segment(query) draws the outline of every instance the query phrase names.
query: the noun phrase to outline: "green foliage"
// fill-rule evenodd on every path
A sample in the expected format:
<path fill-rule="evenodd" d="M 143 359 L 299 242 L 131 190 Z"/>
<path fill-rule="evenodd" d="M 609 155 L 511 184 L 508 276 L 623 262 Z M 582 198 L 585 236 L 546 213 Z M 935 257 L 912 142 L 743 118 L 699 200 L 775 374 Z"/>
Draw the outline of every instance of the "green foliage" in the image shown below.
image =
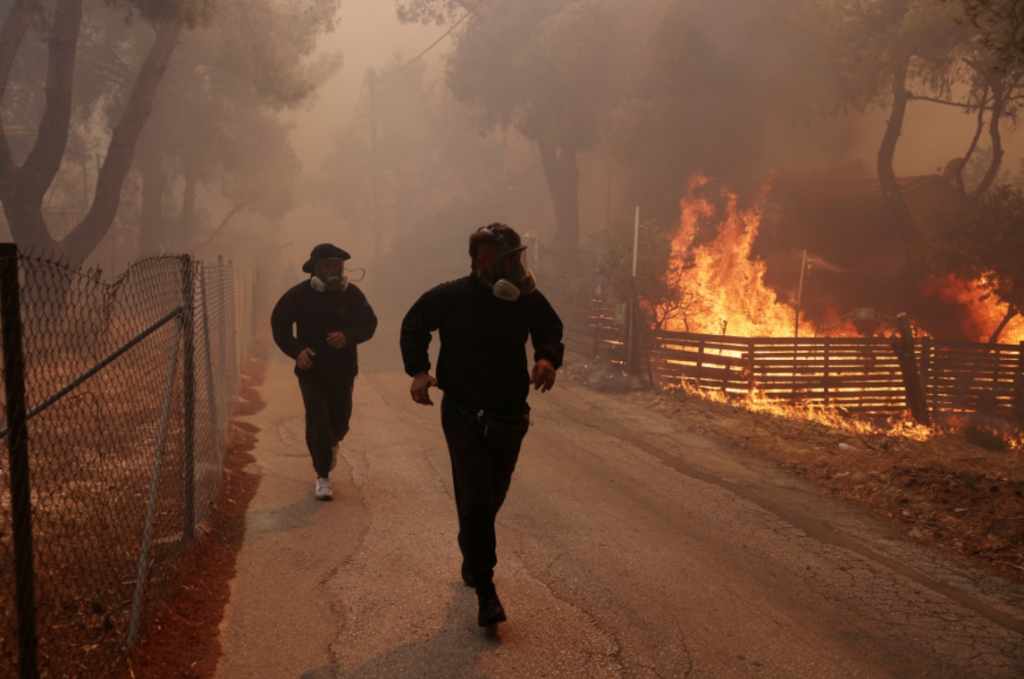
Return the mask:
<path fill-rule="evenodd" d="M 886 106 L 891 98 L 893 77 L 900 68 L 908 68 L 907 86 L 914 94 L 948 98 L 955 83 L 969 77 L 969 68 L 962 59 L 974 49 L 969 30 L 956 19 L 963 17 L 959 7 L 930 0 L 818 0 L 816 10 L 826 23 L 819 37 L 822 41 L 822 57 L 830 60 L 830 66 L 836 76 L 835 103 L 839 108 L 867 109 Z"/>
<path fill-rule="evenodd" d="M 1024 63 L 1024 0 L 940 0 L 946 3 L 961 5 L 967 22 L 980 32 L 979 42 L 996 56 L 1001 69 L 1010 70 Z"/>
<path fill-rule="evenodd" d="M 129 10 L 129 17 L 136 15 L 148 23 L 153 24 L 180 21 L 185 26 L 191 28 L 208 24 L 215 14 L 216 0 L 106 0 L 110 5 L 116 7 L 123 4 Z"/>
<path fill-rule="evenodd" d="M 681 285 L 681 278 L 684 271 L 693 265 L 685 256 L 674 252 L 672 242 L 675 232 L 675 226 L 667 227 L 656 221 L 643 221 L 640 226 L 638 237 L 636 290 L 649 321 L 658 329 L 663 329 L 668 321 L 682 320 L 685 325 L 688 312 L 694 308 L 696 296 Z M 633 246 L 633 229 L 612 229 L 608 233 L 608 245 L 599 269 L 625 297 L 629 287 L 629 280 L 632 274 Z"/>
<path fill-rule="evenodd" d="M 397 17 L 401 23 L 416 23 L 442 25 L 447 21 L 453 20 L 458 16 L 474 9 L 480 4 L 479 0 L 474 1 L 466 0 L 397 0 L 396 5 Z"/>
<path fill-rule="evenodd" d="M 549 140 L 563 148 L 570 147 L 578 151 L 592 148 L 599 138 L 598 122 L 601 114 L 611 102 L 609 83 L 611 31 L 613 15 L 607 2 L 596 0 L 529 0 L 497 4 L 469 20 L 467 29 L 459 36 L 447 66 L 448 82 L 457 99 L 474 107 L 481 130 L 512 126 L 530 140 Z"/>
<path fill-rule="evenodd" d="M 1014 308 L 1024 311 L 1024 228 L 1024 189 L 1005 183 L 993 189 L 979 199 L 966 205 L 938 226 L 926 240 L 925 249 L 932 269 L 942 275 L 953 273 L 966 280 L 981 280 L 983 287 Z"/>
<path fill-rule="evenodd" d="M 317 37 L 333 28 L 338 0 L 320 0 L 300 4 L 294 0 L 219 0 L 217 13 L 209 26 L 193 31 L 177 51 L 175 60 L 168 70 L 145 134 L 157 144 L 165 170 L 175 178 L 190 179 L 219 193 L 233 209 L 260 214 L 271 220 L 281 218 L 292 207 L 292 190 L 302 167 L 290 141 L 291 125 L 280 120 L 280 111 L 299 108 L 309 101 L 319 86 L 340 66 L 340 55 L 315 56 Z M 209 220 L 209 210 L 198 208 L 195 215 L 183 214 L 182 235 L 166 234 L 168 241 L 184 248 L 194 244 Z"/>

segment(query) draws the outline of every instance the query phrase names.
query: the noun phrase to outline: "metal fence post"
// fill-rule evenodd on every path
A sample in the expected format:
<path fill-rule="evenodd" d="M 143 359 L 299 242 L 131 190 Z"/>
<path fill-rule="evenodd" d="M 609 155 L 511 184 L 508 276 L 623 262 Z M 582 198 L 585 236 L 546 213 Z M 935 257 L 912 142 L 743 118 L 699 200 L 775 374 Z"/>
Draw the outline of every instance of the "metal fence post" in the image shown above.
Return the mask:
<path fill-rule="evenodd" d="M 221 404 L 222 400 L 215 386 L 215 382 L 210 333 L 210 318 L 208 301 L 210 286 L 206 276 L 207 266 L 200 269 L 201 314 L 203 326 L 203 334 L 205 350 L 205 370 L 207 377 L 208 404 L 214 415 L 214 421 L 209 428 L 211 441 L 209 450 L 207 454 L 216 458 L 219 453 L 221 443 L 222 409 Z"/>
<path fill-rule="evenodd" d="M 0 319 L 2 323 L 3 369 L 5 388 L 7 425 L 10 433 L 8 439 L 13 540 L 16 591 L 17 625 L 19 656 L 19 678 L 24 679 L 35 679 L 39 677 L 38 669 L 33 545 L 31 492 L 25 396 L 25 365 L 23 353 L 17 245 L 3 242 L 0 246 Z"/>
<path fill-rule="evenodd" d="M 183 254 L 181 258 L 182 284 L 183 385 L 184 413 L 184 445 L 183 476 L 184 513 L 183 542 L 187 543 L 194 537 L 195 531 L 195 398 L 194 325 L 195 287 L 192 257 Z"/>
<path fill-rule="evenodd" d="M 141 624 L 146 577 L 159 484 L 160 473 L 168 426 L 182 325 L 182 317 L 176 320 L 166 380 L 153 469 L 137 570 L 133 603 L 129 620 L 129 626 L 126 646 L 129 650 L 133 648 L 141 633 Z"/>

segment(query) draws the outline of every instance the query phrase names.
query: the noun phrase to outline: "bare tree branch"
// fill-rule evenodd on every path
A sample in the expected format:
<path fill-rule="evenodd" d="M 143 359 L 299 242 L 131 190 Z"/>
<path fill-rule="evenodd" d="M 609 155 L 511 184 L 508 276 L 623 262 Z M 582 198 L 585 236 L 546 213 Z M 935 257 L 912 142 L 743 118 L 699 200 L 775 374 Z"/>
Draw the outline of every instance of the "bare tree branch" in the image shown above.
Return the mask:
<path fill-rule="evenodd" d="M 220 232 L 225 228 L 231 219 L 242 207 L 236 205 L 229 211 L 215 230 L 199 245 L 192 249 L 193 251 L 197 251 L 201 250 L 213 241 Z"/>
<path fill-rule="evenodd" d="M 999 126 L 1005 103 L 1006 83 L 999 79 L 992 84 L 993 96 L 993 110 L 989 122 L 989 133 L 992 149 L 992 157 L 988 168 L 982 180 L 971 194 L 972 200 L 984 194 L 990 187 L 997 177 L 1004 154 Z M 1011 81 L 1009 90 L 1015 85 Z"/>
<path fill-rule="evenodd" d="M 984 104 L 987 102 L 990 88 L 987 83 L 982 94 L 981 103 L 982 105 L 978 107 L 978 115 L 976 131 L 970 145 L 956 174 L 956 183 L 958 192 L 961 198 L 966 198 L 966 193 L 963 178 L 963 172 L 966 167 L 976 148 L 984 129 L 984 116 L 985 108 Z"/>
<path fill-rule="evenodd" d="M 957 102 L 936 98 L 908 93 L 910 100 L 915 100 L 924 101 L 956 107 L 964 109 L 967 111 L 972 111 L 979 108 L 977 105 L 966 102 Z M 982 110 L 991 110 L 991 108 L 982 106 Z"/>

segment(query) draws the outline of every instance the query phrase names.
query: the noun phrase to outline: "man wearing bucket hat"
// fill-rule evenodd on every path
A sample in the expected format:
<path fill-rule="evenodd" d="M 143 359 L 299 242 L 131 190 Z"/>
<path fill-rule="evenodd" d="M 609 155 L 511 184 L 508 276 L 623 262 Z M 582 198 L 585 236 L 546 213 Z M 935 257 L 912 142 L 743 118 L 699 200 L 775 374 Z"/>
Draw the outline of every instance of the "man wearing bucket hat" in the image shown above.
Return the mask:
<path fill-rule="evenodd" d="M 402 324 L 400 344 L 407 374 L 414 379 L 410 391 L 415 403 L 433 405 L 428 389 L 437 385 L 445 394 L 441 403 L 441 422 L 451 459 L 455 500 L 459 523 L 458 543 L 463 559 L 460 573 L 465 583 L 477 589 L 479 626 L 485 627 L 507 620 L 492 579 L 496 562 L 495 518 L 505 499 L 530 420 L 527 398 L 531 386 L 544 393 L 552 388 L 563 357 L 562 323 L 548 301 L 537 289 L 519 236 L 509 225 L 493 224 L 474 231 L 469 240 L 472 272 L 468 277 L 445 283 L 423 294 L 408 312 Z M 437 380 L 431 376 L 428 349 L 432 331 L 438 331 L 441 344 L 437 364 Z M 534 364 L 532 373 L 528 367 L 525 345 L 528 337 L 532 340 Z"/>
<path fill-rule="evenodd" d="M 348 253 L 332 244 L 316 245 L 302 269 L 311 278 L 287 290 L 276 305 L 270 317 L 274 341 L 285 354 L 296 361 L 295 369 L 306 412 L 306 441 L 317 477 L 314 492 L 315 499 L 327 501 L 334 499 L 328 476 L 336 463 L 338 446 L 349 430 L 354 380 L 358 371 L 357 345 L 370 339 L 376 330 L 377 319 L 365 296 L 345 275 L 344 262 L 351 258 Z"/>

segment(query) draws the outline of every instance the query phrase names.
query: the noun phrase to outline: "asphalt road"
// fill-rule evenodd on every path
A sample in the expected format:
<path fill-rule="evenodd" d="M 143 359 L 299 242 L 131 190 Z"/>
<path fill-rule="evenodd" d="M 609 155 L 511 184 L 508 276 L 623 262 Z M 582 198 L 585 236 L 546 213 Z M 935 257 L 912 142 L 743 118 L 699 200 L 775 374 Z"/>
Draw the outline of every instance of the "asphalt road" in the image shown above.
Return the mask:
<path fill-rule="evenodd" d="M 408 396 L 409 378 L 383 361 L 366 360 L 356 384 L 353 426 L 332 479 L 337 500 L 321 504 L 312 499 L 314 475 L 303 442 L 303 413 L 290 362 L 274 358 L 261 391 L 269 407 L 247 420 L 262 428 L 255 454 L 263 482 L 247 516 L 247 535 L 221 634 L 224 653 L 216 675 L 220 679 L 635 677 L 775 677 L 789 679 L 877 677 L 968 678 L 1024 677 L 1024 589 L 983 570 L 913 545 L 892 528 L 772 467 L 616 396 L 602 395 L 562 381 L 549 394 L 531 396 L 534 424 L 526 439 L 507 503 L 499 516 L 497 586 L 510 619 L 493 633 L 477 628 L 475 596 L 461 584 L 450 471 L 437 409 L 415 405 Z"/>

